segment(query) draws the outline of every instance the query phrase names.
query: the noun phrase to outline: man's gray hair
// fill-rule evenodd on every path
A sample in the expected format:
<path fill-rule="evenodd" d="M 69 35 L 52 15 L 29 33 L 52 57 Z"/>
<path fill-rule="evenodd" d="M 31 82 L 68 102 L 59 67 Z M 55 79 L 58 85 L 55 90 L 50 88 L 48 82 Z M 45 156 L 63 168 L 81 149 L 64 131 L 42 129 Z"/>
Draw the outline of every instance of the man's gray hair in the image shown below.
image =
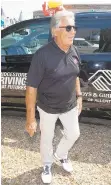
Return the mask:
<path fill-rule="evenodd" d="M 54 14 L 55 15 L 51 17 L 50 28 L 52 33 L 52 28 L 56 28 L 59 27 L 61 19 L 64 17 L 73 19 L 75 24 L 75 16 L 73 12 L 65 10 L 61 10 L 63 11 L 59 11 Z"/>

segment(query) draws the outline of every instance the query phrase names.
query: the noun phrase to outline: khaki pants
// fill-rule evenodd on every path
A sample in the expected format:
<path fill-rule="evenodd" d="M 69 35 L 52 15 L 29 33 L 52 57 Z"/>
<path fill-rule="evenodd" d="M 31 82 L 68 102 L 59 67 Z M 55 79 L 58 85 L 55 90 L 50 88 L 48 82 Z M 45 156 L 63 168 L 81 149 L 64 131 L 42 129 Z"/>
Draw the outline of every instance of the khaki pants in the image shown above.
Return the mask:
<path fill-rule="evenodd" d="M 53 148 L 52 143 L 54 135 L 55 125 L 56 122 L 58 118 L 60 119 L 62 124 L 63 124 L 64 129 L 64 133 L 62 138 L 57 148 L 56 152 L 59 158 L 61 158 L 61 159 L 68 155 L 68 153 L 71 148 L 80 135 L 79 125 L 78 120 L 78 112 L 77 107 L 76 107 L 69 111 L 65 113 L 59 114 L 53 114 L 47 113 L 44 111 L 39 107 L 36 108 L 38 109 L 40 116 L 40 128 L 41 132 L 40 151 L 43 165 L 47 165 L 47 164 L 51 165 L 53 162 Z"/>

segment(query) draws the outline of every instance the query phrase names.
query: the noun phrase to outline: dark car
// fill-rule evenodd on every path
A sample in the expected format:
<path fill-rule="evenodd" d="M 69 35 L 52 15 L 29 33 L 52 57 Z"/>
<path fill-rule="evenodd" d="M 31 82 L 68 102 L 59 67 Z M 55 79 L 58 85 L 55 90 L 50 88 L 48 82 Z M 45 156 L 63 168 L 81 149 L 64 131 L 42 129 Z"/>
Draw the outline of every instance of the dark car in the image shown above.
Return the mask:
<path fill-rule="evenodd" d="M 77 46 L 80 53 L 82 63 L 81 68 L 80 77 L 81 85 L 83 96 L 83 108 L 94 109 L 94 108 L 104 110 L 111 110 L 111 12 L 92 12 L 88 13 L 76 13 L 76 27 L 77 25 L 76 42 L 80 38 L 82 38 L 81 45 Z M 2 98 L 2 106 L 25 107 L 25 103 L 24 99 L 26 86 L 27 73 L 30 65 L 33 54 L 42 46 L 47 43 L 51 40 L 51 36 L 49 27 L 50 21 L 50 17 L 43 17 L 45 18 L 33 19 L 24 21 L 13 25 L 1 31 L 2 40 L 1 38 L 1 67 L 2 71 L 1 76 Z M 89 49 L 87 43 L 92 43 L 90 50 Z M 97 35 L 99 40 L 95 39 L 94 43 L 94 35 Z M 82 40 L 86 40 L 87 42 L 82 43 Z"/>

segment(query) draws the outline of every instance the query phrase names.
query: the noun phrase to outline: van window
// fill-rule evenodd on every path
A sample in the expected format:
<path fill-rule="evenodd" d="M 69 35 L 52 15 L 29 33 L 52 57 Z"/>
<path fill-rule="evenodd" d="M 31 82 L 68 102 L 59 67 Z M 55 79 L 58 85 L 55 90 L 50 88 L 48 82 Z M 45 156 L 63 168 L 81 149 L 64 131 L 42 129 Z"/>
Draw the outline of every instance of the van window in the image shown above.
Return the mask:
<path fill-rule="evenodd" d="M 104 53 L 105 52 L 111 52 L 111 28 L 101 29 L 83 28 L 79 28 L 77 31 L 74 41 L 74 43 L 77 47 L 80 53 L 85 53 L 90 54 L 100 52 L 98 53 L 102 52 Z"/>
<path fill-rule="evenodd" d="M 44 23 L 41 23 L 33 25 L 32 24 L 26 27 L 21 27 L 17 30 L 14 32 L 13 32 L 6 36 L 1 39 L 1 47 L 2 51 L 1 54 L 4 55 L 17 55 L 32 54 L 36 52 L 39 48 L 48 43 L 49 33 L 49 25 L 50 24 L 42 22 Z"/>

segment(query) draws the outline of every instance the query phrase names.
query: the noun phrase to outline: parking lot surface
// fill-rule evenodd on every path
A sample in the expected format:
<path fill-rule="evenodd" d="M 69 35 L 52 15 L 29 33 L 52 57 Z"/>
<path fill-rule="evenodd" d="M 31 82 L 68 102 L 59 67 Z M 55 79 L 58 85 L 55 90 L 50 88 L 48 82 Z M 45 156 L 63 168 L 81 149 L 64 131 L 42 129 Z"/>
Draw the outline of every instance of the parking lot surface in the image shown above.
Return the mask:
<path fill-rule="evenodd" d="M 53 180 L 51 185 L 111 185 L 111 126 L 110 121 L 105 121 L 107 120 L 100 121 L 100 124 L 95 124 L 97 120 L 93 118 L 94 124 L 80 123 L 80 127 L 81 135 L 79 139 L 74 146 L 70 152 L 69 156 L 72 162 L 74 170 L 70 175 L 63 171 L 62 167 L 58 166 L 55 162 L 52 169 L 53 173 Z M 37 133 L 31 139 L 25 131 L 24 127 L 25 123 L 25 114 L 20 114 L 13 112 L 3 112 L 2 115 L 2 185 L 42 185 L 40 175 L 42 170 L 41 165 L 41 161 L 39 151 L 40 132 L 39 127 Z M 62 135 L 60 130 L 60 126 L 57 126 L 55 130 L 54 145 L 54 150 Z"/>

